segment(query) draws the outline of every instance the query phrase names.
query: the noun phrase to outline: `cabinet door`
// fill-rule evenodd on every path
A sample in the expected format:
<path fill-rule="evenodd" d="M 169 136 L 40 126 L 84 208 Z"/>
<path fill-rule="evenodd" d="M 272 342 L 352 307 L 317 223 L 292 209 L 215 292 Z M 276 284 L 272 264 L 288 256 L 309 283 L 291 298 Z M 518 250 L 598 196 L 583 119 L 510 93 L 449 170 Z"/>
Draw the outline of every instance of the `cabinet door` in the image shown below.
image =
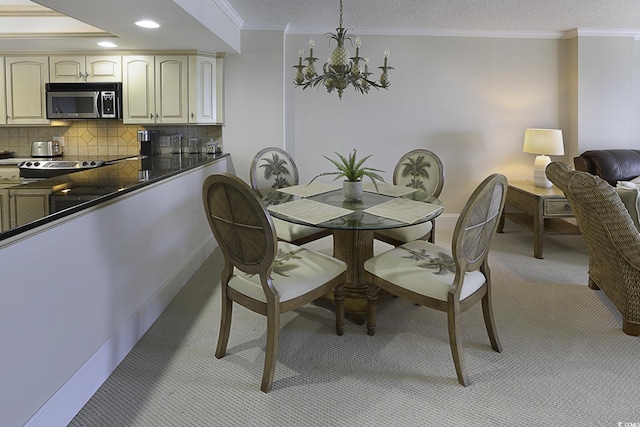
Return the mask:
<path fill-rule="evenodd" d="M 120 56 L 88 56 L 86 59 L 86 81 L 91 82 L 122 82 L 122 60 Z"/>
<path fill-rule="evenodd" d="M 85 56 L 52 56 L 49 58 L 50 74 L 50 82 L 84 82 L 86 70 L 85 67 Z"/>
<path fill-rule="evenodd" d="M 46 102 L 45 85 L 48 81 L 49 77 L 48 57 L 5 57 L 6 64 L 5 68 L 6 76 L 6 94 L 7 124 L 14 125 L 45 124 L 50 124 L 46 118 Z"/>
<path fill-rule="evenodd" d="M 21 189 L 18 187 L 15 189 L 9 189 L 10 199 L 10 227 L 14 228 L 42 218 L 49 214 L 49 199 L 50 189 Z"/>
<path fill-rule="evenodd" d="M 189 123 L 206 124 L 223 124 L 223 91 L 222 68 L 222 58 L 217 58 L 198 56 L 189 56 Z"/>
<path fill-rule="evenodd" d="M 153 56 L 123 56 L 123 123 L 148 124 L 155 123 L 155 68 Z"/>
<path fill-rule="evenodd" d="M 4 232 L 10 228 L 9 205 L 9 191 L 6 189 L 0 189 L 0 232 Z"/>
<path fill-rule="evenodd" d="M 0 56 L 0 125 L 4 125 L 7 124 L 6 100 L 6 96 L 7 90 L 6 92 L 5 69 L 5 58 Z"/>
<path fill-rule="evenodd" d="M 156 122 L 166 124 L 183 124 L 188 123 L 188 61 L 186 56 L 157 56 L 155 63 L 155 83 L 156 105 Z"/>

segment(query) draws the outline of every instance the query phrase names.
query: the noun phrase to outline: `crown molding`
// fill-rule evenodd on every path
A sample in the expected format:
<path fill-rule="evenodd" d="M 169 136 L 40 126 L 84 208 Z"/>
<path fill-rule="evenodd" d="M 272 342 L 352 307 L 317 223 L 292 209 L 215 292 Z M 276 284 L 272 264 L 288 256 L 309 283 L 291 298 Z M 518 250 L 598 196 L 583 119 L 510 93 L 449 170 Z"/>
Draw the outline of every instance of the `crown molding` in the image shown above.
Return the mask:
<path fill-rule="evenodd" d="M 213 0 L 227 16 L 238 28 L 242 29 L 245 23 L 238 13 L 235 10 L 228 2 L 227 0 Z"/>
<path fill-rule="evenodd" d="M 600 29 L 578 28 L 565 31 L 520 31 L 486 30 L 444 29 L 409 28 L 395 28 L 364 27 L 349 29 L 355 34 L 362 35 L 403 36 L 428 36 L 451 37 L 499 38 L 559 39 L 568 39 L 580 36 L 613 37 L 631 37 L 640 39 L 640 29 Z M 334 32 L 335 28 L 303 28 L 293 27 L 288 24 L 276 23 L 244 23 L 242 30 L 271 31 L 282 31 L 289 35 L 314 35 Z"/>
<path fill-rule="evenodd" d="M 584 28 L 576 28 L 566 33 L 571 33 L 571 37 L 587 36 L 608 37 L 640 37 L 640 28 L 632 29 L 606 29 Z"/>

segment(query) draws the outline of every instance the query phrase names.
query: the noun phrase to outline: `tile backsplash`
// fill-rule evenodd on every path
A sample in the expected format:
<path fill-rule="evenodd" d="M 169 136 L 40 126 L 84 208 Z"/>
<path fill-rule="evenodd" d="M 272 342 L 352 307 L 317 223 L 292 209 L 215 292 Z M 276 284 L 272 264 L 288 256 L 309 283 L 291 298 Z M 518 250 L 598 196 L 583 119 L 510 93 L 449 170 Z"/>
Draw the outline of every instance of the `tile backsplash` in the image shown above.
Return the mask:
<path fill-rule="evenodd" d="M 139 154 L 140 146 L 137 137 L 137 130 L 155 130 L 157 136 L 170 135 L 179 132 L 186 138 L 196 136 L 200 138 L 203 144 L 212 138 L 217 142 L 222 143 L 222 127 L 217 125 L 206 126 L 202 125 L 194 126 L 169 125 L 155 126 L 129 125 L 114 120 L 83 120 L 69 122 L 71 126 L 0 127 L 0 151 L 7 151 L 14 152 L 16 157 L 29 157 L 32 142 L 51 140 L 55 137 L 64 137 L 64 153 L 68 155 L 80 156 L 113 155 L 133 156 Z"/>

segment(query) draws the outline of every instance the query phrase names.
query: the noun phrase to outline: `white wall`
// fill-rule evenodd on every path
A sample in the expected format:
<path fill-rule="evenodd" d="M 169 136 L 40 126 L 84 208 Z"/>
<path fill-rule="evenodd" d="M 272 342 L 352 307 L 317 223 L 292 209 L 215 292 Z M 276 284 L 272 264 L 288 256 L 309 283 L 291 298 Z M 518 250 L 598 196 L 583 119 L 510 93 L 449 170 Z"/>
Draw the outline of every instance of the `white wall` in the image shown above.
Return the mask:
<path fill-rule="evenodd" d="M 0 424 L 8 426 L 32 425 L 65 426 L 81 408 L 166 307 L 215 247 L 202 205 L 201 186 L 207 175 L 227 170 L 227 157 L 219 161 L 149 186 L 30 233 L 8 244 L 4 240 L 0 253 L 1 288 L 0 315 L 2 350 L 0 369 Z"/>
<path fill-rule="evenodd" d="M 277 32 L 261 31 L 243 31 L 242 55 L 231 55 L 226 60 L 226 126 L 224 130 L 225 147 L 232 153 L 239 177 L 247 178 L 251 157 L 262 147 L 272 145 L 283 147 L 292 154 L 299 167 L 302 183 L 332 166 L 321 155 L 332 155 L 333 151 L 346 153 L 355 147 L 361 155 L 372 154 L 369 165 L 384 170 L 389 181 L 396 162 L 404 152 L 421 147 L 431 149 L 441 157 L 446 171 L 445 185 L 441 197 L 445 204 L 445 213 L 458 213 L 474 187 L 489 173 L 500 172 L 513 179 L 530 179 L 534 156 L 522 152 L 524 130 L 528 127 L 562 128 L 568 125 L 566 85 L 566 40 L 405 36 L 363 36 L 362 54 L 370 59 L 371 69 L 377 72 L 386 48 L 391 50 L 389 64 L 396 68 L 391 73 L 392 83 L 389 91 L 373 89 L 368 95 L 359 95 L 349 88 L 340 101 L 336 93 L 328 94 L 323 88 L 302 90 L 292 84 L 299 48 L 307 49 L 310 36 L 316 40 L 315 54 L 323 63 L 330 53 L 327 40 L 321 35 L 286 35 L 283 42 Z M 283 123 L 280 114 L 283 108 L 285 112 Z"/>
<path fill-rule="evenodd" d="M 242 55 L 230 55 L 225 60 L 225 126 L 223 130 L 224 150 L 232 154 L 237 175 L 249 182 L 249 169 L 252 158 L 260 149 L 270 146 L 283 147 L 284 118 L 283 87 L 283 34 L 279 31 L 242 31 Z"/>
<path fill-rule="evenodd" d="M 579 153 L 591 149 L 616 148 L 640 148 L 637 131 L 639 119 L 636 88 L 639 81 L 635 50 L 638 43 L 631 37 L 598 37 L 580 36 L 578 40 L 578 140 Z"/>

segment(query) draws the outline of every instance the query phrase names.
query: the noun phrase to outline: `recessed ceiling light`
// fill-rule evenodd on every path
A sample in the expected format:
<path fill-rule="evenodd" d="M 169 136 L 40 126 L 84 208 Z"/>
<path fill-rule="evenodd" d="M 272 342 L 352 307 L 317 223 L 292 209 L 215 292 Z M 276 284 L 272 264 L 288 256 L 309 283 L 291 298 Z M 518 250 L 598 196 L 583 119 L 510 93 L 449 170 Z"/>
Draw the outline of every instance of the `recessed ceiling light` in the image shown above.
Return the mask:
<path fill-rule="evenodd" d="M 97 44 L 102 47 L 111 48 L 117 47 L 117 45 L 111 42 L 108 41 L 98 42 Z"/>
<path fill-rule="evenodd" d="M 157 23 L 153 21 L 149 20 L 143 20 L 135 22 L 135 25 L 145 28 L 159 28 L 160 25 Z"/>

